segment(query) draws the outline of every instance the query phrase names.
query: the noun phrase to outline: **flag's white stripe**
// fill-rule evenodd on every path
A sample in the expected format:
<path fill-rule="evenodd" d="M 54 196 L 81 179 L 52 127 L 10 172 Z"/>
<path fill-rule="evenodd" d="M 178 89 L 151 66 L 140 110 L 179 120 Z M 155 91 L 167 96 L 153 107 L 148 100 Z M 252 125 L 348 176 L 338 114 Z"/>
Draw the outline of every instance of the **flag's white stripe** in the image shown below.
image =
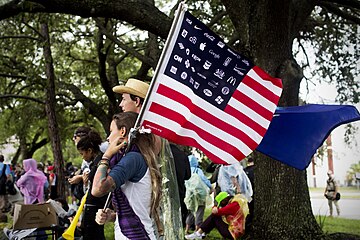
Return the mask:
<path fill-rule="evenodd" d="M 280 96 L 282 91 L 282 88 L 280 88 L 269 81 L 264 80 L 252 69 L 246 74 L 250 77 L 262 85 L 269 90 L 275 94 L 275 95 Z"/>
<path fill-rule="evenodd" d="M 251 138 L 257 143 L 260 143 L 263 137 L 253 129 L 244 123 L 240 120 L 234 117 L 212 105 L 206 101 L 194 94 L 190 88 L 183 84 L 165 75 L 161 74 L 159 77 L 158 81 L 162 84 L 181 93 L 185 95 L 192 100 L 193 104 L 198 106 L 215 117 L 222 120 L 225 119 L 228 124 L 233 126 L 239 129 Z M 167 107 L 169 103 L 167 98 L 166 101 L 161 104 Z M 170 109 L 176 109 L 178 108 L 172 107 Z M 202 125 L 197 125 L 200 126 Z"/>
<path fill-rule="evenodd" d="M 159 94 L 154 94 L 153 102 L 159 103 L 159 104 L 164 106 L 177 112 L 187 119 L 187 121 L 203 129 L 207 132 L 214 136 L 215 136 L 232 145 L 239 149 L 242 153 L 251 152 L 252 150 L 243 142 L 238 138 L 234 136 L 230 133 L 222 130 L 216 127 L 210 123 L 198 117 L 190 112 L 190 110 L 180 103 L 164 96 Z"/>
<path fill-rule="evenodd" d="M 148 121 L 153 122 L 172 131 L 176 132 L 177 135 L 184 137 L 189 137 L 197 141 L 199 145 L 206 149 L 214 155 L 226 162 L 230 164 L 237 163 L 242 159 L 235 159 L 232 155 L 227 152 L 208 142 L 204 139 L 200 137 L 197 133 L 189 129 L 184 128 L 177 123 L 167 118 L 152 112 L 147 112 L 146 115 L 145 119 Z M 246 156 L 252 152 L 250 150 L 249 152 L 245 152 L 244 155 Z"/>
<path fill-rule="evenodd" d="M 245 84 L 240 83 L 237 89 L 237 90 L 241 92 L 253 100 L 266 109 L 271 112 L 274 112 L 276 106 L 273 102 L 269 101 L 266 97 L 260 94 L 254 90 L 250 87 Z"/>
<path fill-rule="evenodd" d="M 270 123 L 270 122 L 261 115 L 254 111 L 250 108 L 242 103 L 233 98 L 231 98 L 228 104 L 235 109 L 240 112 L 247 116 L 254 121 L 264 128 L 267 129 Z"/>

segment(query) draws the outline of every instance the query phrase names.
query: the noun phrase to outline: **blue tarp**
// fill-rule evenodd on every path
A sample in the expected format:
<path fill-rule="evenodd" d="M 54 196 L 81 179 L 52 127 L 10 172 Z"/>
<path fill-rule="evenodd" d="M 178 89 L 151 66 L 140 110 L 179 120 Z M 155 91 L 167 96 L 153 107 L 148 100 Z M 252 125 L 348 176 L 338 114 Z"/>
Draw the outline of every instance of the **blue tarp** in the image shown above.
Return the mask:
<path fill-rule="evenodd" d="M 328 105 L 310 104 L 305 106 L 285 107 L 279 107 L 275 112 L 271 123 L 262 141 L 256 150 L 285 164 L 301 170 L 305 169 L 309 164 L 317 149 L 322 145 L 333 129 L 343 124 L 355 121 L 360 120 L 360 115 L 358 111 L 354 106 L 346 105 Z"/>

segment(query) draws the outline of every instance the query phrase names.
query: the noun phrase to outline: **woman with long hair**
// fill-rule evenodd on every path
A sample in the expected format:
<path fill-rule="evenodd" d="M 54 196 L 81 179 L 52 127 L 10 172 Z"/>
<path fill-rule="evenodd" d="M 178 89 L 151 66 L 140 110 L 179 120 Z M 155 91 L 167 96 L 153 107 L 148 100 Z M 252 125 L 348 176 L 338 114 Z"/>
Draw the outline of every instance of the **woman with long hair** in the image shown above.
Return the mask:
<path fill-rule="evenodd" d="M 114 116 L 110 126 L 110 134 L 108 138 L 109 146 L 99 164 L 98 169 L 95 175 L 92 191 L 93 196 L 103 196 L 113 191 L 113 195 L 112 199 L 116 212 L 113 212 L 109 209 L 104 210 L 99 210 L 96 217 L 96 221 L 101 224 L 110 221 L 115 221 L 115 239 L 156 239 L 152 222 L 152 220 L 158 220 L 158 211 L 161 195 L 161 175 L 154 150 L 154 142 L 152 134 L 142 133 L 136 132 L 136 135 L 132 139 L 129 146 L 127 146 L 128 137 L 131 129 L 135 124 L 138 114 L 133 112 L 123 112 Z"/>

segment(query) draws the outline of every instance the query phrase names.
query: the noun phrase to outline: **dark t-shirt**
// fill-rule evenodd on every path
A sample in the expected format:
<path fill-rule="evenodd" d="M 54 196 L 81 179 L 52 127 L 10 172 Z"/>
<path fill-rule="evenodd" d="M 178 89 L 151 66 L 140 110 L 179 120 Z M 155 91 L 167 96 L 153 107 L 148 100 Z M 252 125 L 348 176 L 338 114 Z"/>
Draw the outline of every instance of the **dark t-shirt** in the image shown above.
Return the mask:
<path fill-rule="evenodd" d="M 86 200 L 86 204 L 90 204 L 95 205 L 100 208 L 103 208 L 106 202 L 107 196 L 108 195 L 106 195 L 102 197 L 96 197 L 91 194 L 92 185 L 95 174 L 97 170 L 97 166 L 102 157 L 102 154 L 100 154 L 93 160 L 89 167 L 90 168 L 89 177 L 90 184 L 89 189 L 88 195 Z"/>
<path fill-rule="evenodd" d="M 191 171 L 189 161 L 187 155 L 182 151 L 175 145 L 174 144 L 170 144 L 171 151 L 174 158 L 174 162 L 175 166 L 177 181 L 179 191 L 179 195 L 180 199 L 184 199 L 186 190 L 185 186 L 184 181 L 189 179 L 191 176 Z"/>
<path fill-rule="evenodd" d="M 251 183 L 251 184 L 254 191 L 254 165 L 253 165 L 246 167 L 244 170 L 248 177 Z"/>

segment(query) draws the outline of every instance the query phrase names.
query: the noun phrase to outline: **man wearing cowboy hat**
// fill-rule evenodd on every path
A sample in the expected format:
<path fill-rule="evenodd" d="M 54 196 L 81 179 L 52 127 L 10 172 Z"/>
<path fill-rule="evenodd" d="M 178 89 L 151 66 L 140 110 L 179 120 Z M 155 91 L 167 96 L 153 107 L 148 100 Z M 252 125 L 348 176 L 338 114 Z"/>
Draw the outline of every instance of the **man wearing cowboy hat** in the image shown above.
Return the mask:
<path fill-rule="evenodd" d="M 117 93 L 122 94 L 122 99 L 119 105 L 123 112 L 130 112 L 128 111 L 139 113 L 144 102 L 147 92 L 149 88 L 149 84 L 146 83 L 137 79 L 132 78 L 128 79 L 128 80 L 125 85 L 120 85 L 113 87 L 113 91 Z M 161 140 L 159 137 L 155 136 L 155 146 L 156 148 L 154 152 L 159 153 L 161 149 Z"/>
<path fill-rule="evenodd" d="M 141 108 L 147 93 L 148 92 L 149 84 L 146 83 L 142 81 L 133 78 L 129 78 L 125 85 L 121 85 L 113 87 L 113 91 L 117 93 L 122 94 L 122 99 L 119 105 L 123 112 L 127 112 L 130 111 L 138 113 L 140 112 Z"/>

